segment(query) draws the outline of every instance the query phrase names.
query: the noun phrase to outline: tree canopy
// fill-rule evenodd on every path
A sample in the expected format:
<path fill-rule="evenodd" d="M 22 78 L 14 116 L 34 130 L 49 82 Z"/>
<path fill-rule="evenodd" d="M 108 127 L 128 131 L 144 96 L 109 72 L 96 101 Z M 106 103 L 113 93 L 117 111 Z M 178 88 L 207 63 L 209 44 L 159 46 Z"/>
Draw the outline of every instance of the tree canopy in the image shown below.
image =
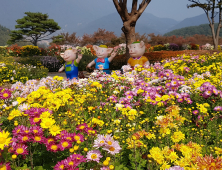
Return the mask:
<path fill-rule="evenodd" d="M 48 19 L 48 15 L 46 14 L 39 13 L 25 12 L 26 16 L 23 17 L 23 18 L 16 20 L 17 24 L 15 27 L 18 30 L 13 30 L 10 35 L 11 37 L 9 41 L 6 43 L 11 44 L 12 44 L 19 41 L 31 42 L 33 45 L 37 45 L 37 42 L 43 40 L 49 40 L 46 37 L 58 30 L 62 29 L 61 28 L 53 19 Z"/>

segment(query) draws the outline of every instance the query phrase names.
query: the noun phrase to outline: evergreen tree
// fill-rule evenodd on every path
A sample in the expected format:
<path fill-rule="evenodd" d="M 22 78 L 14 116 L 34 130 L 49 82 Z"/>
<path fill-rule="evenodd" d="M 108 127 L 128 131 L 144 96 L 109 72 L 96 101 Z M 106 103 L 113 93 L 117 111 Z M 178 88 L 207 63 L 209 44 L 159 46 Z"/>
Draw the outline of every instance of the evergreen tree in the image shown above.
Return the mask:
<path fill-rule="evenodd" d="M 48 15 L 46 14 L 38 13 L 26 12 L 24 13 L 28 16 L 24 16 L 23 18 L 16 20 L 17 24 L 15 27 L 18 30 L 12 30 L 10 36 L 11 36 L 10 40 L 8 40 L 7 44 L 12 44 L 19 41 L 27 42 L 31 42 L 33 45 L 37 46 L 37 42 L 43 40 L 47 40 L 51 38 L 45 38 L 56 31 L 61 29 L 56 22 L 52 19 L 48 19 Z"/>

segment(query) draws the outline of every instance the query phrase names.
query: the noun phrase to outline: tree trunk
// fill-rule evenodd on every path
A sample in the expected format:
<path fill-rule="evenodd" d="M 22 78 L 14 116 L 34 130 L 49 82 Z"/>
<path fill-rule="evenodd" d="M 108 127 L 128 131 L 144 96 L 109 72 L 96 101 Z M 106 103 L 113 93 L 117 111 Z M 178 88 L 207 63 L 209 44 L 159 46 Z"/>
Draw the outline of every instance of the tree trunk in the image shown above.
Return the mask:
<path fill-rule="evenodd" d="M 126 24 L 126 22 L 123 24 L 126 25 L 122 27 L 122 30 L 125 36 L 126 40 L 126 56 L 128 60 L 130 57 L 128 45 L 131 44 L 136 41 L 135 38 L 135 24 Z"/>
<path fill-rule="evenodd" d="M 210 26 L 212 34 L 213 41 L 214 47 L 214 49 L 217 49 L 218 42 L 217 41 L 214 28 L 214 24 L 211 23 Z"/>

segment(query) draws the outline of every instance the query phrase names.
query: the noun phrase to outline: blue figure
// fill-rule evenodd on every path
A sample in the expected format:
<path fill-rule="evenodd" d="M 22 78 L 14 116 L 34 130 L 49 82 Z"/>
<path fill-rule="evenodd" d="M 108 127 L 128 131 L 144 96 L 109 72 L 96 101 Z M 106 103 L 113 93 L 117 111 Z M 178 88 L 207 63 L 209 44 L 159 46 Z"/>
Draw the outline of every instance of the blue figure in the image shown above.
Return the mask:
<path fill-rule="evenodd" d="M 93 65 L 95 64 L 95 68 L 98 69 L 102 69 L 104 73 L 110 74 L 109 65 L 110 63 L 116 55 L 117 53 L 118 52 L 113 52 L 109 58 L 107 58 L 108 54 L 112 52 L 113 49 L 111 48 L 109 48 L 105 45 L 101 45 L 99 46 L 93 45 L 93 47 L 95 51 L 98 58 L 97 58 L 88 64 L 87 67 L 89 68 Z"/>
<path fill-rule="evenodd" d="M 66 62 L 59 70 L 59 72 L 62 72 L 65 68 L 65 72 L 68 80 L 69 79 L 70 80 L 74 78 L 78 79 L 78 65 L 80 61 L 82 58 L 82 54 L 78 54 L 78 58 L 76 60 L 77 49 L 75 48 L 71 48 L 73 49 L 68 49 L 63 53 L 60 54 L 60 55 Z"/>

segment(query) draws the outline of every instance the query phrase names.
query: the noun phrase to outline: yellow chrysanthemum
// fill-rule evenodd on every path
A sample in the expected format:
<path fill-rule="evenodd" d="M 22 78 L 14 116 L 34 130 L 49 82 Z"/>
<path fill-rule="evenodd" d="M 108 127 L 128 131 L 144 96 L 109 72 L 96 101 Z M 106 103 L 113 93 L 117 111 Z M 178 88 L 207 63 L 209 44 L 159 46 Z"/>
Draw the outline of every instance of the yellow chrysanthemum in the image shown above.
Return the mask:
<path fill-rule="evenodd" d="M 61 130 L 61 129 L 58 125 L 54 125 L 50 127 L 49 130 L 50 134 L 52 134 L 53 136 L 57 136 L 55 135 L 60 134 Z"/>
<path fill-rule="evenodd" d="M 9 134 L 11 133 L 3 131 L 1 132 L 0 133 L 0 149 L 3 150 L 6 144 L 7 147 L 11 142 L 11 138 L 7 136 L 11 135 Z"/>
<path fill-rule="evenodd" d="M 55 120 L 51 118 L 46 118 L 42 119 L 42 122 L 40 124 L 42 128 L 48 128 L 52 127 L 55 123 Z"/>

